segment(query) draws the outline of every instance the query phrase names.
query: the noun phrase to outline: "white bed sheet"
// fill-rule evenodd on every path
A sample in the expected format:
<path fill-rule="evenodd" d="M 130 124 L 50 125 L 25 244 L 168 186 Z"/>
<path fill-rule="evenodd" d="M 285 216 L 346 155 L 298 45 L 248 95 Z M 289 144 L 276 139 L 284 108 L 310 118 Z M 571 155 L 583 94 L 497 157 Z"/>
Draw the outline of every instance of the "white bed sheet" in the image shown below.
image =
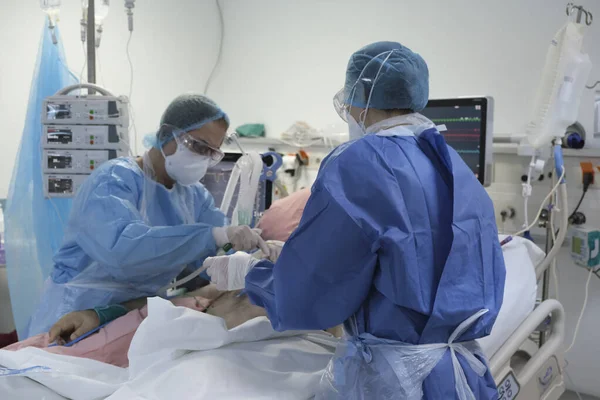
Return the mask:
<path fill-rule="evenodd" d="M 334 350 L 335 339 L 325 333 L 288 332 L 282 333 L 275 332 L 266 318 L 256 318 L 228 332 L 223 319 L 176 306 L 164 300 L 155 298 L 148 300 L 149 315 L 140 326 L 134 338 L 129 352 L 130 366 L 128 370 L 91 360 L 51 354 L 32 348 L 12 352 L 0 350 L 0 364 L 10 368 L 26 368 L 39 365 L 50 367 L 53 372 L 25 375 L 32 379 L 24 377 L 0 377 L 0 398 L 38 399 L 57 400 L 64 397 L 76 400 L 89 400 L 107 397 L 111 400 L 154 400 L 178 398 L 209 399 L 264 399 L 268 398 L 289 399 L 309 399 L 317 388 L 321 376 Z M 517 237 L 503 248 L 507 273 L 503 304 L 491 335 L 480 340 L 484 352 L 490 359 L 534 308 L 537 290 L 534 267 L 545 255 L 532 243 Z"/>
<path fill-rule="evenodd" d="M 112 394 L 128 380 L 128 370 L 93 360 L 49 353 L 37 348 L 26 348 L 18 351 L 12 351 L 0 350 L 0 365 L 12 369 L 23 369 L 40 366 L 49 368 L 48 372 L 26 372 L 18 376 L 0 376 L 0 381 L 7 381 L 0 384 L 0 399 L 44 399 L 38 393 L 44 392 L 39 388 L 39 384 L 48 388 L 50 393 L 74 400 L 103 399 Z M 18 393 L 21 395 L 10 397 L 5 395 Z M 49 400 L 55 398 L 47 394 Z"/>
<path fill-rule="evenodd" d="M 57 394 L 75 400 L 91 400 L 108 398 L 112 400 L 171 399 L 176 398 L 191 399 L 307 399 L 314 395 L 322 374 L 334 351 L 336 339 L 324 332 L 275 332 L 266 318 L 256 318 L 228 331 L 223 319 L 175 305 L 158 297 L 148 300 L 148 316 L 138 328 L 129 351 L 130 369 L 123 369 L 92 360 L 47 353 L 40 349 L 28 348 L 13 352 L 0 350 L 0 364 L 17 370 L 41 365 L 51 368 L 50 372 L 27 373 L 23 375 L 46 386 L 51 394 Z M 30 395 L 24 391 L 33 386 L 23 377 L 0 377 L 12 380 L 12 388 L 5 390 L 0 384 L 0 398 L 40 399 L 39 391 Z M 23 394 L 15 397 L 15 389 L 22 385 Z"/>
<path fill-rule="evenodd" d="M 542 261 L 545 255 L 543 251 L 532 242 L 516 236 L 512 241 L 503 246 L 503 252 L 506 269 L 506 277 L 503 303 L 490 336 L 478 340 L 488 360 L 497 352 L 510 336 L 534 309 L 537 295 L 537 281 L 535 273 L 535 265 Z M 503 240 L 507 236 L 501 235 L 499 240 Z"/>
<path fill-rule="evenodd" d="M 39 400 L 67 400 L 66 398 L 57 394 L 52 390 L 26 377 L 0 377 L 0 399 Z"/>

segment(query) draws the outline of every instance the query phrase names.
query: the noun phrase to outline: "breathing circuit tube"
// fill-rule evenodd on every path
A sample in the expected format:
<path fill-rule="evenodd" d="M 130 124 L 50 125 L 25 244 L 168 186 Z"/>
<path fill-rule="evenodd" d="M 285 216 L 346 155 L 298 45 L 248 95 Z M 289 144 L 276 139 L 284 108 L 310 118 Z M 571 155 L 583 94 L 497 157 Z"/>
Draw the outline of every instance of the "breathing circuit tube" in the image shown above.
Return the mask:
<path fill-rule="evenodd" d="M 569 221 L 567 189 L 564 170 L 564 165 L 562 151 L 560 144 L 556 144 L 554 147 L 555 167 L 557 175 L 562 177 L 558 187 L 559 199 L 561 210 L 560 226 L 558 234 L 551 250 L 547 254 L 545 258 L 535 268 L 537 278 L 539 279 L 555 257 L 556 257 L 561 248 L 566 236 Z"/>
<path fill-rule="evenodd" d="M 261 156 L 257 153 L 250 152 L 243 155 L 237 162 L 234 167 L 223 198 L 221 206 L 221 210 L 226 214 L 230 206 L 235 189 L 239 180 L 239 188 L 237 202 L 234 211 L 232 225 L 245 224 L 250 224 L 252 217 L 252 212 L 258 188 L 259 179 L 263 168 L 263 162 Z M 158 290 L 157 294 L 165 293 L 170 289 L 180 286 L 190 281 L 205 271 L 208 268 L 204 266 L 185 277 L 169 284 Z M 231 249 L 231 245 L 228 244 L 218 251 L 217 256 L 224 255 Z"/>
<path fill-rule="evenodd" d="M 165 293 L 169 290 L 182 285 L 190 281 L 208 269 L 208 266 L 203 266 L 192 273 L 181 279 L 171 283 L 165 286 L 158 290 L 157 294 Z M 227 244 L 217 252 L 217 256 L 221 256 L 226 254 L 233 247 L 229 244 Z"/>
<path fill-rule="evenodd" d="M 177 281 L 171 283 L 165 286 L 158 290 L 157 295 L 159 295 L 165 293 L 169 290 L 182 285 L 188 282 L 196 277 L 202 273 L 207 269 L 208 269 L 208 266 L 202 266 L 202 267 L 185 277 Z"/>

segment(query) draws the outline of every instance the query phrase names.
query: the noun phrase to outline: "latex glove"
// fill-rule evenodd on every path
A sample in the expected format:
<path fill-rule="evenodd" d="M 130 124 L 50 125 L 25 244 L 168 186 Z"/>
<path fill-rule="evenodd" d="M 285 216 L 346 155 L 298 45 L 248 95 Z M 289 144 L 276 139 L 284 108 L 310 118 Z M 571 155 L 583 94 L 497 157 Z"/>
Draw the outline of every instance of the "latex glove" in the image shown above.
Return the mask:
<path fill-rule="evenodd" d="M 61 345 L 74 340 L 86 333 L 96 328 L 101 324 L 97 313 L 93 310 L 85 310 L 83 311 L 76 311 L 65 315 L 57 322 L 53 325 L 49 332 L 49 343 L 56 342 Z"/>
<path fill-rule="evenodd" d="M 203 266 L 208 267 L 207 274 L 211 278 L 211 282 L 215 284 L 218 290 L 223 291 L 239 290 L 245 288 L 245 278 L 247 274 L 258 261 L 249 254 L 242 252 L 237 252 L 230 256 L 209 257 L 204 261 Z"/>
<path fill-rule="evenodd" d="M 278 241 L 272 241 L 270 240 L 266 242 L 266 243 L 270 250 L 270 254 L 266 257 L 271 261 L 274 263 L 276 262 L 280 255 L 284 244 L 284 242 Z"/>
<path fill-rule="evenodd" d="M 248 226 L 244 225 L 242 226 L 234 226 L 213 228 L 213 235 L 218 247 L 222 247 L 227 244 L 230 243 L 235 251 L 251 251 L 259 248 L 268 257 L 270 253 L 270 249 L 260 235 L 261 230 L 257 229 L 252 229 Z"/>
<path fill-rule="evenodd" d="M 263 254 L 262 249 L 250 254 L 256 259 L 261 260 L 267 259 L 275 263 L 279 257 L 283 246 L 284 242 L 272 240 L 267 240 L 266 243 L 270 250 L 270 254 L 271 255 L 267 256 Z"/>

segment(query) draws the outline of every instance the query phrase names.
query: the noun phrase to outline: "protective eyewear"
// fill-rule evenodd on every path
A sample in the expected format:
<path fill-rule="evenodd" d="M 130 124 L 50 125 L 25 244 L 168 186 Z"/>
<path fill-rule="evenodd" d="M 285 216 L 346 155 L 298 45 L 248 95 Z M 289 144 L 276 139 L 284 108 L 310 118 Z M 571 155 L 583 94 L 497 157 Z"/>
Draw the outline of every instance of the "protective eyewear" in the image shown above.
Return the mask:
<path fill-rule="evenodd" d="M 182 133 L 178 135 L 177 134 L 176 139 L 178 143 L 183 145 L 193 152 L 199 155 L 204 156 L 208 158 L 212 161 L 213 165 L 216 164 L 222 160 L 225 154 L 219 149 L 214 147 L 203 140 L 197 139 L 192 136 L 188 133 Z"/>
<path fill-rule="evenodd" d="M 345 98 L 344 89 L 339 90 L 333 98 L 333 104 L 336 111 L 341 118 L 348 123 L 347 114 L 349 112 L 350 106 L 346 103 Z"/>

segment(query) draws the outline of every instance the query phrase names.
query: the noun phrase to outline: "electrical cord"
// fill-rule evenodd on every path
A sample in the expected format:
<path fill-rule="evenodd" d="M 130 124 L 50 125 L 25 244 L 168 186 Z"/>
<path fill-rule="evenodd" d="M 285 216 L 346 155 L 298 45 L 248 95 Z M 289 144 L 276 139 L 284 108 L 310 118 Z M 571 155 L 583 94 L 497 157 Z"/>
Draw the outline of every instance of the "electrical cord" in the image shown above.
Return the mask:
<path fill-rule="evenodd" d="M 575 216 L 577 213 L 582 203 L 589 188 L 593 181 L 593 175 L 589 173 L 584 173 L 583 178 L 583 191 L 579 201 L 571 214 L 570 213 L 569 220 L 570 224 L 572 224 Z"/>
<path fill-rule="evenodd" d="M 133 33 L 131 29 L 127 42 L 126 47 L 126 53 L 130 69 L 130 83 L 128 96 L 129 102 L 129 109 L 131 122 L 133 133 L 133 150 L 130 146 L 130 152 L 134 153 L 134 156 L 137 155 L 137 139 L 138 135 L 137 130 L 135 119 L 135 114 L 132 102 L 133 87 L 134 81 L 134 68 L 130 53 L 130 45 Z"/>
<path fill-rule="evenodd" d="M 577 205 L 573 211 L 569 216 L 568 220 L 570 225 L 573 225 L 575 220 L 576 215 L 589 188 L 592 182 L 592 176 L 588 174 L 584 174 L 584 178 L 583 189 L 582 195 Z M 556 230 L 555 235 L 559 234 L 560 229 Z M 585 216 L 582 222 L 578 223 L 581 224 L 585 223 Z"/>
<path fill-rule="evenodd" d="M 582 195 L 574 210 L 571 214 L 569 218 L 572 218 L 578 211 L 587 192 L 587 188 L 584 187 L 584 189 L 582 193 Z"/>
<path fill-rule="evenodd" d="M 82 87 L 84 75 L 87 65 L 87 54 L 84 43 L 82 43 L 82 47 L 84 55 L 84 63 L 80 73 L 79 80 L 79 95 L 81 96 L 83 95 L 82 90 L 83 89 Z"/>
<path fill-rule="evenodd" d="M 564 369 L 565 374 L 567 378 L 571 384 L 571 388 L 572 387 L 574 386 L 573 381 L 570 376 L 568 370 L 568 368 L 569 364 L 567 360 L 564 361 L 566 361 L 566 365 Z M 574 389 L 571 390 L 577 395 L 578 399 L 579 400 L 583 400 L 580 393 L 576 390 Z"/>
<path fill-rule="evenodd" d="M 600 80 L 598 81 L 597 81 L 592 85 L 588 86 L 587 84 L 586 87 L 588 89 L 593 89 L 598 85 L 600 84 Z"/>
<path fill-rule="evenodd" d="M 215 73 L 219 66 L 221 62 L 223 49 L 224 37 L 225 30 L 223 13 L 220 2 L 219 0 L 215 0 L 218 9 L 220 24 L 220 31 L 219 48 L 217 57 L 215 63 L 211 72 L 206 82 L 204 90 L 204 94 L 206 95 L 209 89 L 211 83 L 213 79 Z"/>
<path fill-rule="evenodd" d="M 130 80 L 129 91 L 128 95 L 130 102 L 132 95 L 133 91 L 134 73 L 134 69 L 130 53 L 130 45 L 133 33 L 133 31 L 131 31 L 129 35 L 129 37 L 126 44 L 126 54 L 128 61 L 130 69 Z"/>
<path fill-rule="evenodd" d="M 594 274 L 594 270 L 590 269 L 586 283 L 585 290 L 584 300 L 582 308 L 576 325 L 572 341 L 569 347 L 565 350 L 565 354 L 569 352 L 573 347 L 576 341 L 581 322 L 585 312 L 587 306 L 589 294 L 589 287 L 592 275 Z"/>
<path fill-rule="evenodd" d="M 579 324 L 583 315 L 587 301 L 589 282 L 592 272 L 599 277 L 597 271 L 590 270 L 590 273 L 588 277 L 588 282 L 586 285 L 586 293 L 584 303 L 575 331 L 572 343 L 569 347 L 565 352 L 565 353 L 569 351 L 574 344 L 577 334 L 579 328 Z M 565 360 L 566 364 L 564 370 L 565 374 L 567 378 L 570 382 L 573 387 L 573 381 L 570 376 L 568 370 L 569 364 L 568 360 Z M 583 400 L 580 394 L 577 390 L 573 390 L 576 394 L 579 400 Z"/>
<path fill-rule="evenodd" d="M 96 55 L 98 70 L 99 79 L 103 87 L 106 87 L 105 81 L 104 79 L 102 66 L 101 57 L 100 58 L 101 53 L 100 48 L 97 48 Z"/>

